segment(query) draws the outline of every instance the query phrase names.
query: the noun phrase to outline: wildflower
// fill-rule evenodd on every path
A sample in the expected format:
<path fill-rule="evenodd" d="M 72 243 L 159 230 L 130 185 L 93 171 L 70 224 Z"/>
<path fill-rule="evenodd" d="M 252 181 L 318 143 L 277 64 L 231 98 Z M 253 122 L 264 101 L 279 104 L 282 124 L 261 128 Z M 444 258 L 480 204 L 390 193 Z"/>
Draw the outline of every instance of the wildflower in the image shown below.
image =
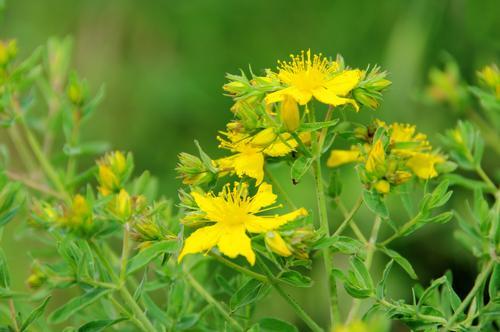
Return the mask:
<path fill-rule="evenodd" d="M 301 208 L 284 215 L 261 216 L 256 214 L 275 207 L 264 208 L 274 204 L 277 197 L 272 191 L 272 186 L 266 183 L 260 185 L 256 194 L 252 198 L 248 193 L 248 184 L 244 183 L 239 184 L 235 183 L 232 189 L 228 183 L 217 196 L 212 193 L 205 193 L 191 192 L 198 210 L 191 213 L 201 221 L 214 223 L 211 225 L 202 227 L 193 232 L 186 240 L 178 259 L 179 263 L 186 254 L 205 252 L 216 246 L 226 256 L 233 258 L 243 255 L 252 266 L 255 262 L 255 255 L 251 245 L 251 240 L 247 233 L 266 233 L 277 229 L 288 222 L 300 217 L 307 215 L 307 211 Z"/>
<path fill-rule="evenodd" d="M 414 172 L 416 176 L 422 179 L 429 179 L 437 176 L 438 174 L 435 168 L 436 164 L 445 162 L 444 157 L 438 154 L 426 153 L 416 153 L 407 161 L 406 165 Z"/>
<path fill-rule="evenodd" d="M 287 131 L 293 132 L 299 127 L 300 123 L 300 115 L 298 106 L 296 101 L 292 97 L 286 96 L 281 104 L 280 113 L 283 124 Z"/>
<path fill-rule="evenodd" d="M 287 257 L 292 255 L 292 253 L 288 247 L 287 244 L 278 232 L 272 231 L 268 231 L 270 232 L 267 232 L 264 239 L 265 241 L 266 246 L 272 251 L 277 254 L 284 257 Z"/>
<path fill-rule="evenodd" d="M 99 190 L 102 195 L 106 196 L 112 193 L 118 193 L 130 174 L 133 166 L 131 157 L 126 158 L 123 153 L 119 151 L 115 151 L 107 154 L 99 161 L 97 162 L 98 166 L 98 176 L 97 178 L 100 185 Z"/>
<path fill-rule="evenodd" d="M 130 217 L 132 213 L 132 201 L 130 196 L 126 190 L 122 189 L 121 189 L 118 195 L 115 196 L 114 201 L 113 211 L 116 216 L 122 221 L 127 221 Z"/>
<path fill-rule="evenodd" d="M 267 128 L 252 136 L 245 134 L 233 132 L 222 133 L 228 138 L 226 139 L 219 137 L 220 145 L 219 147 L 228 149 L 235 153 L 234 155 L 220 159 L 216 161 L 217 166 L 222 172 L 233 171 L 240 177 L 247 176 L 256 179 L 256 183 L 260 184 L 264 177 L 264 161 L 266 155 L 274 157 L 285 156 L 294 150 L 298 143 L 293 139 L 289 133 L 285 133 L 277 135 L 272 128 Z"/>
<path fill-rule="evenodd" d="M 301 55 L 291 56 L 291 62 L 279 62 L 277 78 L 285 85 L 285 87 L 266 96 L 265 100 L 267 104 L 283 101 L 287 95 L 291 97 L 301 105 L 307 104 L 313 97 L 325 104 L 336 106 L 347 104 L 352 104 L 357 111 L 359 108 L 356 102 L 352 99 L 344 97 L 357 85 L 361 77 L 361 70 L 347 70 L 339 72 L 339 66 L 337 62 L 331 61 L 324 57 L 320 54 L 311 56 L 310 49 L 306 53 L 302 52 Z"/>
<path fill-rule="evenodd" d="M 493 64 L 489 66 L 486 66 L 480 71 L 477 74 L 479 78 L 483 83 L 483 84 L 494 91 L 497 99 L 500 99 L 500 72 L 498 68 L 495 64 Z"/>
<path fill-rule="evenodd" d="M 327 161 L 327 166 L 332 168 L 340 166 L 349 163 L 355 162 L 360 160 L 360 150 L 354 147 L 350 150 L 332 150 L 329 157 Z"/>
<path fill-rule="evenodd" d="M 382 173 L 385 166 L 385 159 L 386 161 L 384 147 L 383 143 L 380 138 L 373 146 L 370 151 L 368 155 L 365 166 L 366 171 L 370 173 Z"/>

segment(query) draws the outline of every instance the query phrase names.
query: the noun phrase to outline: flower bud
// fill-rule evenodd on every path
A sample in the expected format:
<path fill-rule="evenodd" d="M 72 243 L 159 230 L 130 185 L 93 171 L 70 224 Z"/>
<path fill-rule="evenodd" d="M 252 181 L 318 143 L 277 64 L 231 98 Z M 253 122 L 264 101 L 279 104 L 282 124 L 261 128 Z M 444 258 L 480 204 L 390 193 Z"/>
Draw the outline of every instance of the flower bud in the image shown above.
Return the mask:
<path fill-rule="evenodd" d="M 282 101 L 281 106 L 281 118 L 283 122 L 284 126 L 289 132 L 293 132 L 299 127 L 300 123 L 300 117 L 299 108 L 297 103 L 291 96 L 286 96 L 284 100 Z"/>
<path fill-rule="evenodd" d="M 350 149 L 352 150 L 332 150 L 330 156 L 327 161 L 327 166 L 330 167 L 334 168 L 345 164 L 355 162 L 359 160 L 360 158 L 360 154 L 359 150 L 355 149 Z"/>
<path fill-rule="evenodd" d="M 269 145 L 275 141 L 277 137 L 277 135 L 274 130 L 273 128 L 267 128 L 263 130 L 262 130 L 258 133 L 252 137 L 251 144 L 255 146 L 261 147 L 265 147 Z"/>
<path fill-rule="evenodd" d="M 385 156 L 384 146 L 381 138 L 374 143 L 369 153 L 365 166 L 366 171 L 375 175 L 382 175 L 385 171 L 385 161 L 386 163 Z"/>
<path fill-rule="evenodd" d="M 232 81 L 223 85 L 223 90 L 229 93 L 233 94 L 238 95 L 244 92 L 248 87 L 248 86 L 240 81 Z"/>
<path fill-rule="evenodd" d="M 179 174 L 179 176 L 182 180 L 183 184 L 190 185 L 200 185 L 205 184 L 210 182 L 214 179 L 215 175 L 207 168 L 201 159 L 193 155 L 183 152 L 178 155 L 179 161 L 177 165 L 176 170 Z"/>
<path fill-rule="evenodd" d="M 120 150 L 106 154 L 103 158 L 97 162 L 98 166 L 98 176 L 97 178 L 100 185 L 99 190 L 102 195 L 106 196 L 112 193 L 118 193 L 123 186 L 131 172 L 133 167 L 132 159 L 128 160 Z"/>
<path fill-rule="evenodd" d="M 274 231 L 271 231 L 266 233 L 265 238 L 265 243 L 268 249 L 277 254 L 284 257 L 288 257 L 288 256 L 292 255 L 292 253 L 288 247 L 288 246 L 279 233 Z"/>
<path fill-rule="evenodd" d="M 119 194 L 116 196 L 115 201 L 115 206 L 114 211 L 117 216 L 123 221 L 127 221 L 130 217 L 132 212 L 131 204 L 131 200 L 130 196 L 126 190 L 122 189 L 121 189 Z"/>
<path fill-rule="evenodd" d="M 390 183 L 385 180 L 378 180 L 373 186 L 373 187 L 377 192 L 381 194 L 385 194 L 389 193 L 390 189 Z"/>

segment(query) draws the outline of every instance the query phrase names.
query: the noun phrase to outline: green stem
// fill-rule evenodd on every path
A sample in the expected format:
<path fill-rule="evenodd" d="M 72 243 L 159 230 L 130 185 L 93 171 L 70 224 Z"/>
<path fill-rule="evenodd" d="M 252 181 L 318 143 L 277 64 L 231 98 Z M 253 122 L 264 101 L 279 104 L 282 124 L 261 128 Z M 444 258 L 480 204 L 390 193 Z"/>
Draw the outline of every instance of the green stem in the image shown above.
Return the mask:
<path fill-rule="evenodd" d="M 35 162 L 30 152 L 22 138 L 18 128 L 16 124 L 9 128 L 8 133 L 27 171 L 30 173 L 35 169 Z"/>
<path fill-rule="evenodd" d="M 365 261 L 365 265 L 367 270 L 369 271 L 371 267 L 373 256 L 375 252 L 376 246 L 375 246 L 378 236 L 381 224 L 381 219 L 378 215 L 375 219 L 372 229 L 369 241 L 367 243 L 367 253 Z M 349 312 L 347 320 L 348 323 L 352 321 L 356 316 L 361 304 L 361 300 L 357 299 L 353 299 L 353 304 Z"/>
<path fill-rule="evenodd" d="M 473 286 L 473 287 L 466 297 L 459 306 L 453 315 L 448 321 L 446 325 L 446 330 L 450 330 L 452 328 L 459 316 L 465 310 L 476 294 L 480 289 L 484 282 L 486 281 L 494 266 L 494 261 L 490 260 L 485 267 L 477 277 Z"/>
<path fill-rule="evenodd" d="M 269 284 L 279 293 L 281 297 L 289 303 L 296 313 L 309 327 L 313 332 L 323 332 L 323 330 L 304 310 L 289 294 L 285 292 L 279 284 L 276 279 L 272 274 L 272 273 L 265 263 L 260 263 L 259 260 L 260 265 L 266 273 Z"/>
<path fill-rule="evenodd" d="M 144 327 L 143 331 L 148 332 L 156 332 L 156 330 L 145 314 L 141 308 L 134 299 L 126 287 L 125 283 L 120 283 L 120 279 L 116 274 L 108 259 L 104 255 L 100 247 L 94 242 L 90 242 L 91 247 L 93 248 L 97 256 L 103 264 L 112 280 L 119 285 L 118 290 L 122 298 L 132 311 L 133 313 L 141 323 Z"/>
<path fill-rule="evenodd" d="M 112 296 L 110 296 L 109 299 L 112 304 L 123 314 L 135 324 L 139 329 L 144 331 L 145 329 L 141 322 L 136 318 L 125 308 Z"/>
<path fill-rule="evenodd" d="M 395 233 L 392 236 L 380 243 L 380 245 L 385 246 L 394 240 L 399 237 L 412 227 L 419 221 L 420 217 L 420 211 L 416 216 L 406 223 Z"/>
<path fill-rule="evenodd" d="M 495 191 L 497 190 L 497 188 L 496 186 L 486 173 L 484 171 L 481 166 L 482 165 L 477 165 L 475 169 L 477 173 L 481 178 L 489 187 Z"/>
<path fill-rule="evenodd" d="M 277 189 L 279 192 L 281 197 L 283 197 L 289 206 L 293 209 L 297 209 L 297 207 L 293 201 L 291 199 L 288 194 L 283 188 L 280 183 L 274 176 L 270 170 L 266 166 L 265 168 L 265 172 L 267 176 L 273 185 L 273 187 Z"/>
<path fill-rule="evenodd" d="M 363 198 L 360 196 L 354 205 L 354 206 L 349 213 L 340 201 L 341 200 L 337 200 L 337 203 L 343 212 L 344 216 L 344 220 L 334 233 L 333 235 L 340 235 L 347 225 L 352 221 L 355 214 L 361 206 L 363 202 Z M 366 240 L 363 235 L 364 242 L 366 242 Z"/>
<path fill-rule="evenodd" d="M 61 195 L 65 196 L 67 201 L 71 201 L 67 193 L 64 185 L 60 179 L 58 174 L 44 154 L 37 140 L 34 135 L 29 128 L 22 117 L 20 117 L 19 120 L 27 138 L 29 144 L 35 156 L 39 162 L 42 168 L 49 179 L 55 187 L 61 194 Z"/>
<path fill-rule="evenodd" d="M 237 264 L 229 260 L 228 260 L 221 256 L 213 253 L 208 254 L 218 261 L 228 266 L 229 267 L 234 269 L 245 274 L 250 277 L 260 281 L 262 282 L 266 282 L 268 281 L 266 276 L 248 269 Z"/>
<path fill-rule="evenodd" d="M 129 227 L 130 227 L 128 223 L 125 223 L 124 226 L 122 249 L 120 276 L 120 282 L 121 284 L 125 283 L 127 275 L 127 267 L 128 259 L 130 248 L 130 234 Z"/>
<path fill-rule="evenodd" d="M 435 323 L 446 324 L 447 320 L 441 317 L 430 315 L 426 315 L 418 313 L 418 318 L 431 323 Z M 382 299 L 383 300 L 378 300 L 378 303 L 387 307 L 391 309 L 400 309 L 400 307 Z"/>
<path fill-rule="evenodd" d="M 204 298 L 206 302 L 212 305 L 239 331 L 244 331 L 244 329 L 226 310 L 218 301 L 211 296 L 211 294 L 206 291 L 203 286 L 199 284 L 197 280 L 188 272 L 184 270 L 184 275 L 193 288 Z"/>
<path fill-rule="evenodd" d="M 64 198 L 59 192 L 55 191 L 48 187 L 43 184 L 37 182 L 30 179 L 28 175 L 22 175 L 9 171 L 5 171 L 5 174 L 12 180 L 22 182 L 25 186 L 35 190 L 41 193 L 63 200 Z"/>
<path fill-rule="evenodd" d="M 16 316 L 16 310 L 14 302 L 12 298 L 7 302 L 9 302 L 9 306 L 10 314 L 14 330 L 15 331 L 17 332 L 20 331 Z"/>
<path fill-rule="evenodd" d="M 313 131 L 311 134 L 312 149 L 314 156 L 312 167 L 314 177 L 320 227 L 319 228 L 320 233 L 326 236 L 330 236 L 329 225 L 327 210 L 326 199 L 322 174 L 321 163 L 322 146 L 323 138 L 326 134 L 326 129 L 321 132 L 321 136 L 318 138 L 317 132 Z M 328 247 L 322 249 L 323 262 L 325 270 L 327 276 L 326 283 L 329 290 L 329 299 L 330 327 L 333 328 L 340 319 L 337 290 L 336 279 L 333 273 L 333 266 L 331 253 Z M 315 110 L 311 108 L 309 116 L 311 122 L 315 121 Z M 327 117 L 331 116 L 331 112 L 327 113 Z"/>

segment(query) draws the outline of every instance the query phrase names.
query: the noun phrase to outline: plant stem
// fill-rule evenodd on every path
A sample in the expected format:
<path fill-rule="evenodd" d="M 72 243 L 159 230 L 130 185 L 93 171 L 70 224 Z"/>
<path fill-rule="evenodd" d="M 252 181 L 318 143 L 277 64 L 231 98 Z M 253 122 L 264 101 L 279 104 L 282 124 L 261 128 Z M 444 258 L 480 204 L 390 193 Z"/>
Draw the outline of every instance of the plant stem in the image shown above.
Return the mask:
<path fill-rule="evenodd" d="M 280 183 L 268 168 L 269 167 L 265 167 L 265 172 L 267 176 L 273 185 L 273 187 L 277 189 L 279 192 L 281 197 L 283 197 L 289 206 L 291 208 L 295 210 L 297 207 L 293 201 L 291 199 L 288 194 L 283 188 Z"/>
<path fill-rule="evenodd" d="M 108 259 L 104 255 L 101 249 L 95 242 L 91 241 L 90 244 L 94 250 L 97 256 L 101 261 L 113 281 L 119 285 L 118 290 L 122 298 L 132 311 L 137 318 L 143 326 L 145 332 L 156 332 L 156 330 L 145 314 L 141 308 L 134 299 L 128 290 L 125 283 L 121 283 L 119 278 L 116 274 Z"/>
<path fill-rule="evenodd" d="M 9 304 L 10 314 L 14 330 L 15 331 L 17 332 L 20 331 L 16 316 L 16 311 L 14 302 L 12 298 L 8 300 Z"/>
<path fill-rule="evenodd" d="M 109 299 L 112 304 L 123 314 L 133 322 L 139 329 L 144 330 L 146 330 L 145 329 L 141 322 L 136 318 L 125 308 L 112 296 L 110 296 Z"/>
<path fill-rule="evenodd" d="M 30 179 L 28 175 L 22 175 L 9 171 L 5 171 L 5 174 L 12 180 L 21 182 L 26 186 L 38 191 L 41 193 L 49 195 L 59 199 L 64 199 L 64 198 L 60 193 L 55 191 L 48 187 L 43 184 L 37 182 Z"/>
<path fill-rule="evenodd" d="M 376 216 L 372 229 L 369 241 L 367 243 L 367 253 L 365 263 L 366 269 L 369 271 L 371 267 L 373 256 L 375 252 L 376 246 L 375 246 L 380 228 L 381 224 L 381 218 L 378 216 Z M 347 323 L 351 322 L 355 318 L 358 311 L 361 303 L 361 299 L 354 299 L 353 304 L 348 314 Z"/>
<path fill-rule="evenodd" d="M 394 240 L 399 237 L 418 222 L 420 217 L 420 211 L 417 215 L 406 223 L 395 233 L 392 236 L 380 243 L 380 245 L 385 246 Z"/>
<path fill-rule="evenodd" d="M 496 185 L 493 182 L 489 177 L 484 171 L 481 166 L 482 165 L 477 165 L 475 169 L 477 173 L 486 184 L 494 191 L 498 190 L 497 189 Z"/>
<path fill-rule="evenodd" d="M 218 261 L 228 266 L 229 267 L 234 269 L 245 274 L 250 277 L 260 281 L 263 282 L 267 282 L 268 280 L 266 276 L 248 269 L 228 260 L 221 256 L 213 253 L 209 253 L 209 255 Z"/>
<path fill-rule="evenodd" d="M 357 238 L 364 243 L 367 243 L 367 240 L 357 225 L 352 216 L 350 222 L 348 223 L 350 227 L 353 231 Z M 337 204 L 341 210 L 343 215 L 344 215 L 344 218 L 348 219 L 349 217 L 349 213 L 346 208 L 342 202 L 338 197 L 336 200 Z M 363 201 L 362 197 L 360 197 L 361 202 Z"/>
<path fill-rule="evenodd" d="M 260 264 L 266 273 L 269 284 L 279 293 L 281 297 L 287 301 L 292 307 L 296 313 L 309 327 L 313 332 L 323 332 L 323 330 L 304 310 L 289 294 L 284 291 L 275 278 L 269 268 L 266 264 L 259 261 Z"/>
<path fill-rule="evenodd" d="M 130 238 L 129 223 L 125 223 L 124 226 L 122 249 L 120 276 L 120 283 L 125 283 L 127 275 L 127 269 L 128 257 L 130 249 Z"/>
<path fill-rule="evenodd" d="M 340 235 L 347 225 L 352 221 L 355 214 L 361 206 L 363 202 L 363 200 L 362 196 L 360 196 L 354 205 L 350 212 L 346 213 L 348 212 L 342 204 L 341 210 L 342 208 L 345 217 L 344 221 L 341 224 L 333 234 L 334 236 L 339 235 Z M 341 200 L 337 200 L 337 204 L 339 201 Z M 338 204 L 339 206 L 340 208 L 340 204 Z"/>
<path fill-rule="evenodd" d="M 446 324 L 447 320 L 441 317 L 421 314 L 419 313 L 418 317 L 424 320 L 429 322 L 434 323 Z M 399 309 L 399 306 L 393 304 L 385 300 L 381 299 L 382 300 L 378 300 L 378 303 L 392 309 Z"/>
<path fill-rule="evenodd" d="M 197 280 L 188 272 L 184 270 L 184 275 L 193 288 L 204 298 L 206 302 L 212 305 L 239 331 L 244 331 L 244 329 L 226 310 L 217 300 L 212 297 L 210 293 L 205 290 L 203 286 L 199 284 Z"/>
<path fill-rule="evenodd" d="M 324 141 L 323 137 L 326 135 L 326 129 L 321 132 L 321 136 L 318 138 L 317 132 L 313 131 L 311 134 L 312 149 L 314 157 L 312 165 L 313 174 L 315 182 L 315 186 L 320 226 L 319 229 L 321 235 L 330 236 L 329 225 L 327 210 L 321 166 L 322 144 Z M 329 290 L 329 302 L 330 328 L 333 328 L 340 319 L 337 290 L 336 279 L 333 273 L 333 267 L 331 253 L 328 247 L 322 249 L 323 262 L 327 278 L 326 279 L 326 283 Z M 315 122 L 315 112 L 313 108 L 310 112 L 310 121 Z M 331 116 L 331 112 L 327 113 L 327 117 Z"/>
<path fill-rule="evenodd" d="M 67 201 L 71 201 L 66 191 L 65 187 L 59 177 L 56 171 L 46 157 L 43 152 L 37 140 L 29 128 L 26 124 L 23 118 L 20 118 L 20 122 L 23 129 L 27 138 L 29 144 L 35 156 L 39 162 L 42 168 L 49 179 L 55 187 Z"/>
<path fill-rule="evenodd" d="M 462 314 L 472 300 L 483 284 L 487 279 L 493 268 L 495 263 L 493 260 L 490 260 L 485 267 L 477 277 L 473 286 L 473 287 L 466 297 L 462 302 L 453 315 L 448 321 L 446 325 L 446 330 L 450 330 L 458 318 L 460 314 Z"/>
<path fill-rule="evenodd" d="M 16 124 L 9 128 L 8 132 L 11 139 L 27 171 L 30 173 L 35 169 L 35 162 L 30 152 L 22 138 L 18 128 Z"/>

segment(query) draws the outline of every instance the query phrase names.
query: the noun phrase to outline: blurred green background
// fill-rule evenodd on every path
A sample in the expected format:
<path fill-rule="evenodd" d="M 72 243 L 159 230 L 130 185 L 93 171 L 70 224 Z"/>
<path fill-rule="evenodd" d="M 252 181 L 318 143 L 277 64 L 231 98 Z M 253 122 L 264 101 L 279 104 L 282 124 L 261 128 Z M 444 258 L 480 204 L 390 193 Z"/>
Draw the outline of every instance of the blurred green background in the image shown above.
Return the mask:
<path fill-rule="evenodd" d="M 355 67 L 377 64 L 388 70 L 393 84 L 381 108 L 375 112 L 365 111 L 355 118 L 367 121 L 376 116 L 384 120 L 416 123 L 421 131 L 428 133 L 432 142 L 437 143 L 436 134 L 454 125 L 457 119 L 446 110 L 428 106 L 420 100 L 430 67 L 441 64 L 446 52 L 457 60 L 466 78 L 473 81 L 476 68 L 497 61 L 500 53 L 500 2 L 496 0 L 426 0 L 404 1 L 389 0 L 297 1 L 284 0 L 266 1 L 207 1 L 47 0 L 8 0 L 0 32 L 2 38 L 17 38 L 21 55 L 27 55 L 51 36 L 73 36 L 75 49 L 73 65 L 96 91 L 101 83 L 106 83 L 107 96 L 99 110 L 84 129 L 86 139 L 109 141 L 115 149 L 134 151 L 137 170 L 148 169 L 159 178 L 161 193 L 175 198 L 179 182 L 174 171 L 177 154 L 182 151 L 195 152 L 193 139 L 200 140 L 208 152 L 217 156 L 215 135 L 230 118 L 230 99 L 223 96 L 221 88 L 226 72 L 235 73 L 251 64 L 255 72 L 275 66 L 277 60 L 307 48 L 329 55 L 342 54 L 348 65 Z M 416 270 L 425 282 L 440 275 L 448 268 L 452 268 L 459 293 L 464 294 L 470 286 L 474 271 L 473 259 L 452 239 L 452 225 L 431 227 L 413 236 L 398 249 L 415 263 Z M 19 250 L 19 241 L 11 239 L 6 250 L 16 263 L 17 286 L 22 287 L 29 270 L 29 254 Z M 319 285 L 314 292 L 301 296 L 315 316 L 321 318 L 325 313 L 323 308 L 317 308 L 316 295 L 322 292 Z M 275 310 L 286 316 L 283 303 L 269 301 L 267 310 Z M 366 211 L 362 211 L 357 220 L 367 227 L 371 222 Z M 347 172 L 346 177 L 357 188 L 354 174 Z M 307 183 L 294 192 L 297 197 L 308 188 Z M 346 195 L 349 205 L 355 198 L 355 192 Z M 410 283 L 394 278 L 393 283 Z M 463 201 L 459 192 L 454 201 Z M 288 181 L 286 173 L 280 177 Z M 398 295 L 408 297 L 407 292 Z"/>

